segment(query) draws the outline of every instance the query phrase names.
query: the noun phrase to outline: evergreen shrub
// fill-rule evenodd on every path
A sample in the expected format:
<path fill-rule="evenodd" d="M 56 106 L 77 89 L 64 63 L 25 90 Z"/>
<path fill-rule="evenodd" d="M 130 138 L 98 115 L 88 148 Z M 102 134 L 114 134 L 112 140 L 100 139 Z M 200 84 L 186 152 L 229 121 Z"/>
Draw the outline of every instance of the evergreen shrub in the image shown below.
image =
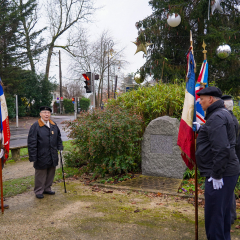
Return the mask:
<path fill-rule="evenodd" d="M 95 174 L 104 176 L 106 173 L 115 174 L 125 173 L 134 171 L 135 172 L 140 170 L 141 156 L 141 142 L 143 121 L 141 116 L 135 113 L 130 109 L 126 109 L 116 106 L 109 106 L 103 110 L 97 109 L 92 112 L 81 112 L 80 117 L 74 121 L 65 122 L 67 127 L 70 131 L 69 137 L 73 138 L 73 144 L 76 146 L 72 154 L 68 154 L 65 161 L 67 166 L 80 166 L 86 163 L 85 172 L 94 172 Z"/>
<path fill-rule="evenodd" d="M 15 98 L 10 96 L 6 96 L 6 100 L 8 111 L 8 113 L 9 119 L 14 118 L 16 116 L 15 107 Z"/>
<path fill-rule="evenodd" d="M 234 115 L 238 120 L 240 123 L 240 107 L 236 105 L 233 107 L 233 113 Z"/>
<path fill-rule="evenodd" d="M 181 118 L 185 94 L 185 83 L 175 84 L 169 84 L 159 83 L 154 86 L 150 87 L 141 87 L 136 90 L 125 93 L 121 95 L 115 100 L 113 99 L 108 102 L 107 106 L 119 106 L 125 109 L 134 109 L 136 113 L 142 116 L 146 127 L 153 119 L 166 115 L 176 118 L 180 120 Z"/>
<path fill-rule="evenodd" d="M 72 100 L 68 99 L 63 99 L 63 106 L 65 110 L 65 113 L 73 113 L 74 111 L 74 103 L 73 105 Z"/>
<path fill-rule="evenodd" d="M 90 99 L 84 97 L 80 99 L 80 105 L 81 111 L 87 111 L 89 109 L 90 103 Z"/>

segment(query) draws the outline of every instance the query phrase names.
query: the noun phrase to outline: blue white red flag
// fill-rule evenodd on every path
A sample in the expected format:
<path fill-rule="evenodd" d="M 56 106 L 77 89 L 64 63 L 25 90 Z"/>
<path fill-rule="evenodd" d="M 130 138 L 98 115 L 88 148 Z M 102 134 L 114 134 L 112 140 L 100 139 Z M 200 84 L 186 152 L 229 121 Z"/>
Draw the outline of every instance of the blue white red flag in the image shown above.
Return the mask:
<path fill-rule="evenodd" d="M 178 139 L 177 143 L 181 150 L 181 155 L 185 163 L 189 169 L 192 169 L 195 165 L 196 160 L 195 159 L 195 141 L 193 128 L 193 124 L 195 113 L 194 115 L 195 109 L 195 71 L 194 73 L 195 65 L 194 57 L 191 50 L 191 48 L 187 56 L 188 67 L 187 72 L 187 81 L 186 86 L 184 103 L 182 115 L 179 128 Z"/>
<path fill-rule="evenodd" d="M 0 125 L 1 129 L 0 130 L 2 134 L 2 144 L 4 148 L 5 152 L 5 154 L 4 163 L 7 159 L 9 154 L 10 138 L 10 133 L 9 120 L 7 106 L 5 97 L 2 85 L 1 77 L 0 79 L 0 102 L 1 126 Z"/>
<path fill-rule="evenodd" d="M 196 121 L 201 124 L 204 124 L 205 122 L 205 118 L 204 120 L 205 114 L 205 113 L 202 108 L 200 104 L 200 96 L 197 95 L 198 92 L 206 87 L 208 87 L 208 64 L 207 60 L 204 60 L 202 64 L 202 65 L 199 76 L 197 82 L 195 86 L 196 106 Z"/>

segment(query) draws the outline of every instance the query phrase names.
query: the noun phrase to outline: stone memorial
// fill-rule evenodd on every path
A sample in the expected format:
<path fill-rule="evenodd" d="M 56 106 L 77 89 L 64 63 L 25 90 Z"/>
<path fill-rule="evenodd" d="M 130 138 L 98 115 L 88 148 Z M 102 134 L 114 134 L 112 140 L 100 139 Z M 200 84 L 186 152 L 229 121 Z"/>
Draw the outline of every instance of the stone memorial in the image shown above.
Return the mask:
<path fill-rule="evenodd" d="M 147 127 L 144 134 L 142 144 L 142 175 L 165 177 L 182 179 L 184 173 L 186 169 L 186 166 L 183 161 L 181 156 L 181 152 L 177 144 L 178 133 L 179 127 L 179 123 L 178 119 L 169 117 L 165 116 L 152 120 Z"/>

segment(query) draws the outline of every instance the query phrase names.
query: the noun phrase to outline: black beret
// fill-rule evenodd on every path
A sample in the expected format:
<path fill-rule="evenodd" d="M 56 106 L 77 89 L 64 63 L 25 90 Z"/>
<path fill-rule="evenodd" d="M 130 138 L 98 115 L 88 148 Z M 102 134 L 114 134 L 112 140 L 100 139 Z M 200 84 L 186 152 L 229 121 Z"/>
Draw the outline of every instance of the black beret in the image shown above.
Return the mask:
<path fill-rule="evenodd" d="M 40 109 L 40 111 L 44 111 L 44 110 L 52 112 L 52 109 L 50 107 L 46 106 L 41 106 Z"/>
<path fill-rule="evenodd" d="M 197 93 L 198 96 L 205 95 L 217 97 L 221 98 L 222 97 L 222 93 L 220 89 L 216 87 L 208 87 L 203 89 Z"/>
<path fill-rule="evenodd" d="M 228 95 L 224 95 L 220 98 L 223 100 L 232 100 L 232 96 Z"/>

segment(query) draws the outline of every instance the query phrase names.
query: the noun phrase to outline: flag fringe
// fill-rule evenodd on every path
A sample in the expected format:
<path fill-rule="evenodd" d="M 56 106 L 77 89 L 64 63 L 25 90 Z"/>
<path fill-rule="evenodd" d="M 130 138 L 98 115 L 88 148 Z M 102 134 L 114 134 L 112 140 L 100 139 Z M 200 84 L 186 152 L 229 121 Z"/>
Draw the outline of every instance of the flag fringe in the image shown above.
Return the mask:
<path fill-rule="evenodd" d="M 188 168 L 191 170 L 194 168 L 192 167 L 196 167 L 196 164 L 194 160 L 189 157 L 188 156 L 181 148 L 180 146 L 179 146 L 181 153 L 183 159 Z M 187 163 L 185 160 L 186 158 L 188 161 Z"/>

